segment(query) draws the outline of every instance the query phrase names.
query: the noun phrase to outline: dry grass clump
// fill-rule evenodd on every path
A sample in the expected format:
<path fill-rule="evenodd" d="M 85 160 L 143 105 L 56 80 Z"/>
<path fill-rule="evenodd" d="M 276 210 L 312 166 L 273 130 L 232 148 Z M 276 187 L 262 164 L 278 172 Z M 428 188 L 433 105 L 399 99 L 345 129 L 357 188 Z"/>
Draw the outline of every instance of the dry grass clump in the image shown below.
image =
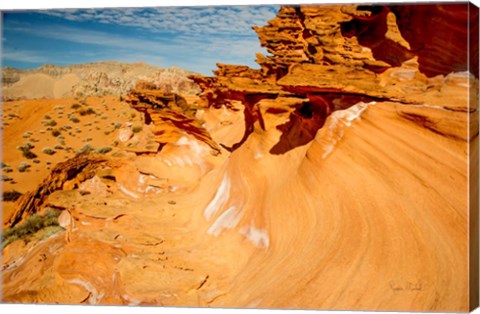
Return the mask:
<path fill-rule="evenodd" d="M 17 240 L 22 240 L 28 243 L 33 237 L 33 235 L 42 230 L 45 232 L 39 236 L 39 240 L 43 239 L 59 231 L 65 230 L 59 226 L 58 219 L 61 211 L 51 209 L 47 209 L 46 214 L 42 216 L 38 213 L 35 214 L 27 218 L 24 222 L 13 227 L 5 230 L 2 235 L 1 242 L 1 249 L 5 248 L 9 244 Z"/>
<path fill-rule="evenodd" d="M 48 147 L 46 147 L 42 149 L 42 152 L 48 155 L 52 155 L 56 153 L 56 151 L 55 150 Z"/>

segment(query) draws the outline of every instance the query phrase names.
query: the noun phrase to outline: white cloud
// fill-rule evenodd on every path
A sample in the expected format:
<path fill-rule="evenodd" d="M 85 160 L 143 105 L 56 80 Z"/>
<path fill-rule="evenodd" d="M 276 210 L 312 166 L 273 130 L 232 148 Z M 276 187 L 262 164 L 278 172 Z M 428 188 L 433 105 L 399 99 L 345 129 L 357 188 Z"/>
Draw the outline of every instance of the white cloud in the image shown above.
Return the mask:
<path fill-rule="evenodd" d="M 47 63 L 47 59 L 43 56 L 34 51 L 25 50 L 21 50 L 3 49 L 2 54 L 2 59 L 4 60 L 21 62 L 32 63 Z"/>
<path fill-rule="evenodd" d="M 155 32 L 176 33 L 181 32 L 189 34 L 229 34 L 239 36 L 252 35 L 251 26 L 257 25 L 260 26 L 265 25 L 267 21 L 273 18 L 278 10 L 278 6 L 211 6 L 207 7 L 164 7 L 146 8 L 90 9 L 46 10 L 37 12 L 77 22 L 86 21 L 125 26 L 129 26 L 144 29 Z"/>

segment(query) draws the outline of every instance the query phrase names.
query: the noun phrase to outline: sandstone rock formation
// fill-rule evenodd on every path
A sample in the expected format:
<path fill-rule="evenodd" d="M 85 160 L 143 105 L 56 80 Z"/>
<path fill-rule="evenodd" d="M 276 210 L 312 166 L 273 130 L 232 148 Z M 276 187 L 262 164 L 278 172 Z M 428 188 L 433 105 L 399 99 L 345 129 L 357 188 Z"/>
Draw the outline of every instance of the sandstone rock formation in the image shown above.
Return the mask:
<path fill-rule="evenodd" d="M 93 177 L 100 167 L 110 167 L 114 164 L 99 156 L 91 156 L 87 153 L 83 153 L 74 158 L 58 164 L 53 168 L 50 175 L 36 190 L 22 195 L 17 202 L 16 212 L 11 217 L 7 226 L 14 226 L 29 216 L 42 210 L 49 195 L 58 190 L 66 190 L 78 188 L 79 184 L 84 181 Z"/>
<path fill-rule="evenodd" d="M 42 204 L 69 211 L 60 219 L 67 230 L 46 240 L 27 243 L 15 241 L 4 249 L 4 301 L 29 302 L 232 307 L 436 311 L 466 311 L 478 305 L 475 279 L 471 280 L 469 270 L 478 262 L 470 257 L 472 219 L 478 211 L 478 203 L 469 199 L 469 192 L 478 193 L 478 186 L 470 185 L 469 178 L 478 178 L 478 170 L 468 163 L 478 164 L 478 67 L 462 48 L 468 41 L 466 16 L 478 21 L 478 10 L 468 4 L 444 4 L 425 7 L 414 5 L 392 6 L 335 5 L 329 6 L 284 6 L 266 26 L 254 28 L 270 54 L 256 56 L 260 69 L 220 64 L 212 77 L 191 76 L 203 91 L 196 105 L 174 94 L 152 89 L 150 84 L 142 84 L 130 93 L 126 101 L 143 115 L 159 146 L 157 153 L 126 153 L 109 157 L 110 166 L 94 171 L 77 183 L 44 193 Z M 421 23 L 427 9 L 431 19 Z M 469 51 L 478 54 L 478 45 Z"/>
<path fill-rule="evenodd" d="M 66 66 L 45 65 L 33 70 L 21 70 L 9 67 L 2 68 L 3 80 L 2 95 L 4 100 L 47 98 L 57 98 L 91 96 L 117 96 L 124 95 L 135 86 L 136 82 L 140 80 L 147 81 L 164 91 L 188 94 L 194 94 L 198 92 L 198 87 L 186 77 L 192 73 L 177 67 L 163 69 L 143 63 L 128 64 L 115 62 L 99 62 Z"/>
<path fill-rule="evenodd" d="M 152 131 L 155 136 L 155 140 L 161 145 L 168 143 L 173 143 L 179 140 L 183 136 L 185 132 L 195 137 L 196 139 L 205 143 L 218 153 L 220 152 L 218 145 L 213 141 L 208 133 L 195 116 L 197 108 L 190 106 L 182 96 L 156 89 L 154 86 L 140 82 L 135 89 L 128 94 L 126 101 L 135 109 L 144 114 L 144 119 L 146 124 L 153 123 L 153 129 Z"/>

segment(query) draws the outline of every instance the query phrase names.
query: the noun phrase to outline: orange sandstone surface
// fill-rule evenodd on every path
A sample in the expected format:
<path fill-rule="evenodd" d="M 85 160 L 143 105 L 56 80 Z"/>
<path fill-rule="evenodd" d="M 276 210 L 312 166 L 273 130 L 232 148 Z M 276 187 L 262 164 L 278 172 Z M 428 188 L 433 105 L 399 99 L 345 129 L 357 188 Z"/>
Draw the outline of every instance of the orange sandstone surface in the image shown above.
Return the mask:
<path fill-rule="evenodd" d="M 317 6 L 284 6 L 266 26 L 254 28 L 270 55 L 257 55 L 259 70 L 244 66 L 220 64 L 212 77 L 190 76 L 202 91 L 198 96 L 181 96 L 142 82 L 122 101 L 108 106 L 130 106 L 123 111 L 139 113 L 144 125 L 138 134 L 131 122 L 125 121 L 108 136 L 117 144 L 106 154 L 93 150 L 70 155 L 58 163 L 14 202 L 4 220 L 4 231 L 21 225 L 36 213 L 43 216 L 49 210 L 61 211 L 57 221 L 63 230 L 48 236 L 32 235 L 27 242 L 19 238 L 2 249 L 3 302 L 281 308 L 434 311 L 467 311 L 476 305 L 475 282 L 469 282 L 469 268 L 475 264 L 469 257 L 469 159 L 475 160 L 478 135 L 478 62 L 467 58 L 468 52 L 478 55 L 478 47 L 468 47 L 467 19 L 478 20 L 478 9 L 468 4 L 371 6 L 349 5 Z M 3 146 L 15 143 L 6 126 Z M 426 10 L 433 18 L 423 21 Z"/>

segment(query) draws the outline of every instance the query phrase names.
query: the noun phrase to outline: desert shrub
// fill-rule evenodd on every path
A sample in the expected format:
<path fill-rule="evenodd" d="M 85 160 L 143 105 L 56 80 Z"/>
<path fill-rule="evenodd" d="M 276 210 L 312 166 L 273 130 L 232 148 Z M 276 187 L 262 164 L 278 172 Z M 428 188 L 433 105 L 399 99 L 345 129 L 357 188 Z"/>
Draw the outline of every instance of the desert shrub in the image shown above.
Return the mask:
<path fill-rule="evenodd" d="M 34 159 L 38 157 L 36 154 L 29 150 L 25 151 L 22 152 L 22 153 L 25 158 L 30 159 Z"/>
<path fill-rule="evenodd" d="M 77 117 L 71 116 L 70 119 L 71 122 L 75 123 L 79 123 L 80 121 Z"/>
<path fill-rule="evenodd" d="M 103 132 L 105 133 L 103 134 L 107 135 L 111 134 L 111 131 L 107 131 L 109 130 Z"/>
<path fill-rule="evenodd" d="M 1 181 L 7 182 L 11 181 L 9 182 L 13 181 L 13 178 L 9 177 L 5 175 L 2 175 L 1 177 Z"/>
<path fill-rule="evenodd" d="M 122 124 L 118 122 L 116 122 L 115 124 L 114 122 L 114 127 L 115 129 L 119 129 L 120 128 Z"/>
<path fill-rule="evenodd" d="M 3 162 L 0 162 L 0 169 L 2 169 L 6 167 L 8 167 L 8 165 Z"/>
<path fill-rule="evenodd" d="M 21 162 L 18 167 L 19 172 L 24 172 L 29 168 L 31 167 L 30 164 L 29 164 L 25 162 Z"/>
<path fill-rule="evenodd" d="M 33 149 L 35 147 L 32 143 L 28 142 L 25 142 L 23 145 L 19 146 L 17 146 L 18 149 L 22 151 L 27 150 Z"/>
<path fill-rule="evenodd" d="M 5 166 L 3 169 L 4 172 L 7 173 L 13 172 L 13 169 L 9 166 Z"/>
<path fill-rule="evenodd" d="M 58 137 L 57 136 L 61 135 L 61 134 L 60 130 L 56 129 L 53 129 L 51 132 L 54 137 Z"/>
<path fill-rule="evenodd" d="M 76 103 L 72 104 L 70 108 L 75 110 L 80 108 L 83 106 L 79 105 L 81 104 Z"/>
<path fill-rule="evenodd" d="M 57 144 L 58 145 L 55 145 L 54 149 L 58 150 L 62 150 L 65 148 L 61 145 Z"/>
<path fill-rule="evenodd" d="M 18 146 L 17 147 L 22 153 L 22 155 L 26 158 L 31 159 L 36 158 L 36 156 L 33 152 L 29 151 L 34 147 L 33 145 L 29 143 L 25 143 L 24 145 Z"/>
<path fill-rule="evenodd" d="M 50 120 L 51 118 L 51 116 L 49 115 L 44 115 L 44 117 L 43 118 L 47 120 Z"/>
<path fill-rule="evenodd" d="M 46 147 L 42 149 L 42 152 L 48 155 L 52 155 L 56 153 L 56 151 L 48 147 Z"/>
<path fill-rule="evenodd" d="M 98 148 L 96 151 L 96 153 L 103 154 L 105 154 L 113 150 L 112 149 L 112 148 L 107 146 L 107 147 Z"/>
<path fill-rule="evenodd" d="M 76 150 L 77 154 L 80 154 L 85 152 L 89 152 L 93 151 L 93 149 L 91 145 L 90 144 L 86 144 L 83 146 L 77 151 Z"/>
<path fill-rule="evenodd" d="M 16 200 L 23 194 L 15 190 L 10 190 L 12 191 L 4 191 L 3 194 L 3 201 L 12 202 L 16 201 Z"/>
<path fill-rule="evenodd" d="M 34 159 L 33 162 L 37 164 L 39 164 L 41 161 L 38 159 Z"/>
<path fill-rule="evenodd" d="M 33 133 L 29 131 L 30 132 L 26 132 L 21 136 L 24 138 L 29 138 Z"/>
<path fill-rule="evenodd" d="M 3 249 L 8 245 L 16 240 L 20 239 L 28 242 L 34 234 L 43 229 L 46 229 L 41 238 L 41 239 L 49 236 L 56 232 L 63 230 L 58 223 L 58 217 L 62 211 L 53 210 L 49 208 L 43 216 L 38 213 L 36 213 L 29 217 L 23 222 L 11 228 L 8 228 L 3 232 L 1 242 L 1 248 Z"/>
<path fill-rule="evenodd" d="M 43 124 L 46 126 L 52 126 L 52 127 L 57 125 L 57 122 L 54 120 L 49 120 L 51 121 L 47 121 L 47 122 Z"/>
<path fill-rule="evenodd" d="M 142 131 L 143 127 L 141 126 L 134 126 L 132 129 L 133 132 L 136 133 L 140 133 L 138 132 Z"/>
<path fill-rule="evenodd" d="M 89 107 L 90 108 L 84 109 L 83 109 L 77 112 L 82 116 L 84 116 L 94 114 L 96 113 L 93 109 Z"/>

